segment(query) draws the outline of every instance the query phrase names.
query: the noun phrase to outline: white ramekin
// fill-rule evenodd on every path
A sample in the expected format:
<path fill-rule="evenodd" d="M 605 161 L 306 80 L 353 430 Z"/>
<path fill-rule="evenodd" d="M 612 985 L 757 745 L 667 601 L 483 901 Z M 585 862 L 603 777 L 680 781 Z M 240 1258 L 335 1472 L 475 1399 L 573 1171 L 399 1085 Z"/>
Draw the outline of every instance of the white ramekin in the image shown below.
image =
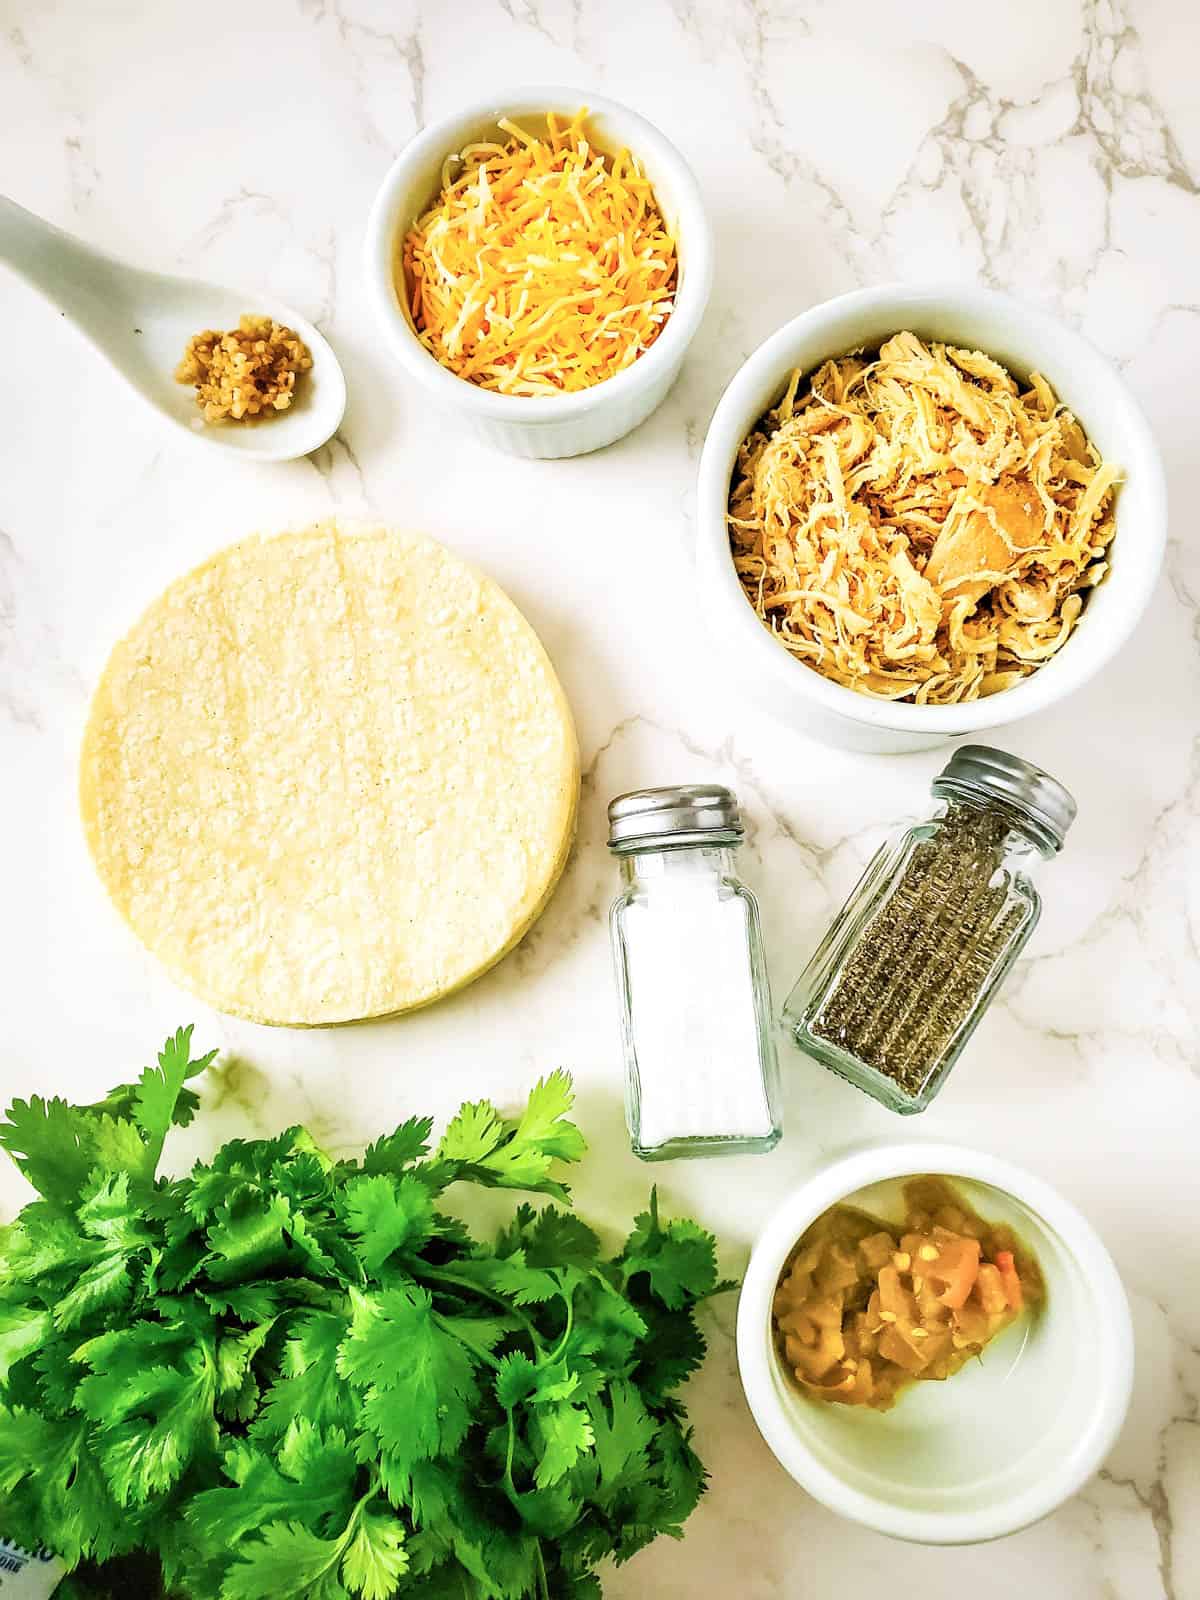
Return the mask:
<path fill-rule="evenodd" d="M 649 121 L 615 102 L 580 89 L 549 85 L 503 90 L 425 128 L 403 151 L 387 174 L 371 210 L 365 240 L 366 284 L 388 343 L 410 376 L 489 444 L 521 457 L 554 458 L 582 454 L 610 444 L 645 420 L 666 397 L 701 320 L 710 293 L 713 265 L 712 234 L 695 178 L 678 150 Z M 666 220 L 675 232 L 679 255 L 679 281 L 674 308 L 656 342 L 629 369 L 587 391 L 542 399 L 520 398 L 487 391 L 451 374 L 426 350 L 415 333 L 397 275 L 398 254 L 406 231 L 438 192 L 444 159 L 473 141 L 496 135 L 497 118 L 533 119 L 551 112 L 568 118 L 586 105 L 590 127 L 602 149 L 628 148 L 643 164 Z"/>
<path fill-rule="evenodd" d="M 1167 521 L 1165 480 L 1158 450 L 1145 417 L 1115 369 L 1089 342 L 1047 314 L 986 288 L 960 284 L 892 285 L 852 292 L 804 312 L 765 341 L 734 376 L 713 415 L 702 455 L 698 493 L 698 575 L 701 603 L 721 661 L 740 691 L 792 726 L 831 744 L 877 754 L 935 747 L 948 739 L 1013 722 L 1062 700 L 1112 659 L 1125 644 L 1147 604 L 1162 563 Z M 878 701 L 835 684 L 792 657 L 765 629 L 744 595 L 730 556 L 726 519 L 729 485 L 738 448 L 757 420 L 776 402 L 794 368 L 811 371 L 827 358 L 874 346 L 903 329 L 988 353 L 1022 377 L 1038 370 L 1075 414 L 1102 453 L 1122 468 L 1109 577 L 1089 595 L 1077 629 L 1059 653 L 1018 685 L 992 697 L 960 705 L 929 707 Z"/>
<path fill-rule="evenodd" d="M 1108 1456 L 1128 1410 L 1133 1376 L 1133 1334 L 1127 1298 L 1112 1259 L 1083 1215 L 1040 1179 L 984 1152 L 933 1143 L 911 1143 L 860 1150 L 815 1174 L 775 1210 L 754 1248 L 742 1287 L 737 1316 L 737 1358 L 745 1395 L 763 1438 L 792 1477 L 827 1508 L 882 1533 L 909 1541 L 943 1545 L 968 1544 L 1006 1536 L 1046 1516 L 1081 1488 Z M 986 1219 L 1009 1222 L 1036 1257 L 1046 1282 L 1046 1302 L 1022 1341 L 1021 1324 L 1005 1333 L 981 1359 L 943 1383 L 916 1384 L 884 1415 L 810 1400 L 791 1383 L 775 1350 L 771 1324 L 772 1298 L 784 1263 L 806 1228 L 829 1207 L 849 1198 L 871 1210 L 905 1178 L 927 1172 L 951 1177 Z"/>

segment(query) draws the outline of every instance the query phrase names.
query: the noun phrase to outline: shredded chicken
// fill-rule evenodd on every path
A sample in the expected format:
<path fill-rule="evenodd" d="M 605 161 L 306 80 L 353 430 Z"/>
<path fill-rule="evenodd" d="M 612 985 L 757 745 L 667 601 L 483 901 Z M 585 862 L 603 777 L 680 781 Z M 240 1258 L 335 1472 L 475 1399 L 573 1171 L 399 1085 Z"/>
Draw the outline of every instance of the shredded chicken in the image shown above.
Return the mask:
<path fill-rule="evenodd" d="M 729 504 L 729 529 L 736 570 L 760 618 L 795 657 L 837 683 L 878 698 L 936 704 L 970 700 L 1007 689 L 1059 650 L 1079 619 L 1086 591 L 1104 578 L 1113 531 L 1112 501 L 1119 470 L 1101 456 L 1040 374 L 1023 391 L 1003 367 L 984 354 L 923 341 L 901 331 L 872 356 L 857 354 L 825 362 L 806 385 L 795 371 L 782 399 L 745 440 L 736 463 Z"/>

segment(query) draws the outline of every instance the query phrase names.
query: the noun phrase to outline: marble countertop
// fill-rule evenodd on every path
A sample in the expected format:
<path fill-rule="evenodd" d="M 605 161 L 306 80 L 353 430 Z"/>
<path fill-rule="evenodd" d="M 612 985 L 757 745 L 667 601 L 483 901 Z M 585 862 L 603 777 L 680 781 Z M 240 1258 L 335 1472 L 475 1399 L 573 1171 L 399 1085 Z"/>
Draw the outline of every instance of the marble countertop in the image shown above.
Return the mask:
<path fill-rule="evenodd" d="M 178 1161 L 227 1137 L 303 1119 L 329 1148 L 352 1151 L 411 1111 L 449 1112 L 466 1095 L 512 1100 L 553 1064 L 571 1067 L 592 1151 L 578 1179 L 579 1207 L 615 1232 L 644 1200 L 652 1174 L 627 1153 L 604 911 L 616 879 L 602 842 L 605 801 L 628 786 L 711 778 L 735 784 L 752 823 L 742 865 L 760 895 L 779 997 L 887 826 L 922 812 L 938 754 L 869 759 L 819 747 L 747 710 L 709 672 L 691 606 L 692 517 L 697 453 L 715 400 L 740 361 L 774 328 L 808 304 L 862 283 L 951 275 L 1004 287 L 1055 310 L 1119 363 L 1158 431 L 1178 512 L 1165 573 L 1146 621 L 1118 663 L 1062 707 L 1010 729 L 1005 742 L 1063 777 L 1081 801 L 1067 851 L 1043 876 L 1048 910 L 1026 957 L 935 1108 L 906 1125 L 799 1057 L 784 1053 L 787 1137 L 773 1156 L 658 1168 L 665 1203 L 713 1226 L 734 1275 L 772 1204 L 836 1150 L 900 1133 L 974 1143 L 1024 1164 L 1059 1186 L 1095 1223 L 1122 1269 L 1136 1313 L 1138 1382 L 1129 1424 L 1103 1473 L 1051 1519 L 981 1554 L 895 1545 L 833 1517 L 794 1486 L 757 1436 L 735 1374 L 732 1295 L 706 1313 L 712 1356 L 688 1395 L 713 1485 L 681 1545 L 665 1540 L 606 1581 L 607 1596 L 876 1597 L 883 1585 L 930 1600 L 1068 1597 L 1078 1600 L 1192 1600 L 1200 1596 L 1200 1085 L 1196 1063 L 1200 1008 L 1200 545 L 1186 518 L 1200 360 L 1200 101 L 1195 94 L 1200 12 L 1184 0 L 1012 0 L 1006 5 L 813 0 L 459 0 L 287 0 L 62 4 L 8 0 L 0 14 L 0 191 L 117 253 L 169 269 L 265 286 L 318 322 L 343 358 L 351 395 L 342 432 L 312 459 L 270 468 L 213 458 L 167 430 L 28 289 L 0 272 L 6 367 L 0 390 L 0 784 L 4 1099 L 36 1090 L 89 1098 L 144 1062 L 169 1028 L 194 1018 L 199 1045 L 222 1047 L 199 1124 L 176 1145 Z M 576 710 L 586 771 L 579 847 L 550 909 L 516 953 L 462 996 L 409 1019 L 332 1032 L 272 1031 L 212 1014 L 173 986 L 115 920 L 89 867 L 75 813 L 75 759 L 90 689 L 115 638 L 169 579 L 236 536 L 337 510 L 371 513 L 433 533 L 495 575 L 540 629 Z M 399 374 L 372 327 L 359 267 L 364 215 L 388 162 L 422 122 L 504 81 L 571 81 L 638 106 L 681 146 L 700 176 L 716 229 L 719 262 L 711 309 L 675 392 L 641 430 L 599 456 L 557 463 L 517 462 L 462 439 Z M 21 1181 L 2 1171 L 0 1214 L 22 1203 Z"/>

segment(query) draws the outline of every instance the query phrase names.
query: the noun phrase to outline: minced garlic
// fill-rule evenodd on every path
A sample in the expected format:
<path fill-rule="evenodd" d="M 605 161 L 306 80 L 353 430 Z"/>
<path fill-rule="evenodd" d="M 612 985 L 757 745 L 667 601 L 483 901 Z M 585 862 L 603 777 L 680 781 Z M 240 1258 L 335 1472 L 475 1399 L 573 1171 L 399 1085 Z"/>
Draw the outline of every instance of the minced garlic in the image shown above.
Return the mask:
<path fill-rule="evenodd" d="M 270 416 L 291 407 L 298 375 L 312 368 L 311 353 L 298 334 L 268 316 L 242 315 L 237 329 L 228 331 L 206 330 L 191 337 L 175 374 L 176 382 L 195 386 L 197 403 L 206 422 L 241 421 Z"/>
<path fill-rule="evenodd" d="M 778 406 L 765 416 L 740 449 L 728 507 L 731 544 L 741 583 L 760 617 L 792 654 L 831 680 L 877 698 L 949 704 L 999 692 L 1033 671 L 1061 647 L 1080 617 L 1084 593 L 1106 574 L 1117 467 L 1105 462 L 1041 375 L 1033 374 L 1024 392 L 1006 370 L 985 354 L 922 341 L 904 331 L 887 340 L 876 356 L 857 354 L 826 362 L 806 385 L 795 371 Z"/>
<path fill-rule="evenodd" d="M 515 396 L 532 397 L 584 390 L 626 369 L 655 342 L 672 309 L 677 277 L 676 244 L 639 162 L 625 149 L 608 158 L 590 144 L 582 110 L 563 128 L 551 113 L 542 139 L 506 119 L 498 123 L 508 142 L 472 144 L 446 163 L 441 193 L 404 239 L 402 267 L 413 324 L 430 353 L 448 370 L 480 387 Z"/>

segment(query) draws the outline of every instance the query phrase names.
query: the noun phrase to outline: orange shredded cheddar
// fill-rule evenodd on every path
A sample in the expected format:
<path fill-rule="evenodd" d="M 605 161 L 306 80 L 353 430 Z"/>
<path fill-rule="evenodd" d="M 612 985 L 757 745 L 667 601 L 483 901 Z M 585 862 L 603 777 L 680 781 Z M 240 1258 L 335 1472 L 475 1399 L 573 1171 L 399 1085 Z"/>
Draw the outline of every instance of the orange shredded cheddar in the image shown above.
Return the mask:
<path fill-rule="evenodd" d="M 628 368 L 656 340 L 672 310 L 677 277 L 677 247 L 639 162 L 625 148 L 608 158 L 589 143 L 581 109 L 565 127 L 550 113 L 544 139 L 505 119 L 498 123 L 508 142 L 472 144 L 444 164 L 442 192 L 405 237 L 402 264 L 413 323 L 423 343 L 446 369 L 478 386 L 513 396 L 536 397 L 584 390 Z"/>

